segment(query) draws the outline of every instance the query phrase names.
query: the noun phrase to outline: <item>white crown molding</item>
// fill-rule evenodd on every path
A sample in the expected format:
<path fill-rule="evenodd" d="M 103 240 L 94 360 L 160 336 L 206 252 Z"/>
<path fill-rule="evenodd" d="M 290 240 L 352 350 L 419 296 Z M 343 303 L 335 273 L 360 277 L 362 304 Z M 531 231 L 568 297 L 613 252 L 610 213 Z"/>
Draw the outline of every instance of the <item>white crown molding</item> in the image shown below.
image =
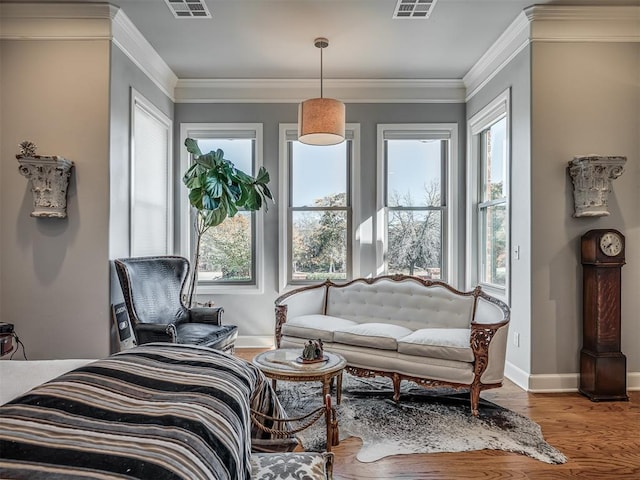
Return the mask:
<path fill-rule="evenodd" d="M 0 3 L 0 39 L 55 40 L 109 39 L 128 56 L 171 100 L 177 103 L 295 103 L 318 95 L 318 80 L 294 79 L 179 79 L 121 10 L 106 3 L 12 3 Z M 324 79 L 330 95 L 347 103 L 463 103 L 469 100 L 505 67 L 521 51 L 533 42 L 640 42 L 640 6 L 577 6 L 535 5 L 524 10 L 466 74 L 462 80 L 454 79 L 435 80 L 431 79 Z"/>
<path fill-rule="evenodd" d="M 173 100 L 173 91 L 178 78 L 133 24 L 122 10 L 117 7 L 104 3 L 2 3 L 0 7 L 0 39 L 35 40 L 110 40 L 132 60 L 167 96 Z"/>
<path fill-rule="evenodd" d="M 492 79 L 496 75 L 522 50 L 529 44 L 530 21 L 524 13 L 520 13 L 515 19 L 477 62 L 472 67 L 463 77 L 463 81 L 466 88 L 466 102 L 470 99 Z"/>
<path fill-rule="evenodd" d="M 250 103 L 254 102 L 275 103 L 297 103 L 304 99 L 319 96 L 319 83 L 316 79 L 179 79 L 175 89 L 175 103 Z M 327 97 L 337 98 L 346 103 L 464 103 L 465 89 L 462 80 L 380 79 L 324 79 L 324 89 Z"/>
<path fill-rule="evenodd" d="M 71 4 L 67 3 L 2 3 L 0 7 L 0 39 L 41 40 L 60 40 L 111 39 L 111 21 L 118 8 L 106 3 Z"/>
<path fill-rule="evenodd" d="M 470 99 L 504 68 L 517 54 L 532 42 L 540 41 L 557 42 L 640 42 L 640 6 L 576 6 L 536 5 L 526 9 L 515 19 L 498 39 L 472 67 L 463 78 L 464 83 L 467 90 L 466 101 Z"/>
<path fill-rule="evenodd" d="M 640 42 L 640 6 L 551 6 L 537 5 L 525 9 L 524 12 L 532 25 L 530 37 L 530 41 L 565 42 Z"/>
<path fill-rule="evenodd" d="M 112 27 L 113 43 L 134 63 L 173 101 L 174 99 L 174 91 L 178 78 L 151 45 L 143 36 L 123 11 L 118 10 L 113 20 Z"/>

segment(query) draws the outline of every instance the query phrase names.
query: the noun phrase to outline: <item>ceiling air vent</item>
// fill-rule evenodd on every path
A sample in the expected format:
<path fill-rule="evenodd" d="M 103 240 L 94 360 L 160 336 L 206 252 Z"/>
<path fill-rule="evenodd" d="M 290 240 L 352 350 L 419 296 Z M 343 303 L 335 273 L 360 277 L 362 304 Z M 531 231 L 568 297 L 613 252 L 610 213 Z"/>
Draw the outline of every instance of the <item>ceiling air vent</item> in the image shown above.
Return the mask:
<path fill-rule="evenodd" d="M 429 18 L 431 12 L 437 1 L 438 0 L 397 0 L 396 8 L 392 17 L 396 19 L 424 19 Z"/>
<path fill-rule="evenodd" d="M 210 13 L 204 1 L 205 0 L 165 0 L 171 11 L 176 18 L 212 18 Z"/>

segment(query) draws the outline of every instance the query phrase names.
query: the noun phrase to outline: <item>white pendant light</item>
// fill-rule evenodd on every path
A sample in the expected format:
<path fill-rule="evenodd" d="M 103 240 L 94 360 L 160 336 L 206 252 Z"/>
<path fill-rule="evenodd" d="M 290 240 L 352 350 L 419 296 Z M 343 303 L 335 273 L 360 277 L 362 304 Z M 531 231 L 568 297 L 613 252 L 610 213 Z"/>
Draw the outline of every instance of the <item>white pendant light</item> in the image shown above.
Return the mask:
<path fill-rule="evenodd" d="M 320 51 L 321 55 L 320 70 L 320 98 L 315 98 L 304 101 L 299 105 L 298 118 L 298 140 L 303 143 L 311 145 L 335 145 L 345 140 L 345 104 L 338 100 L 323 97 L 323 75 L 322 50 L 329 45 L 327 38 L 315 38 L 314 44 Z"/>

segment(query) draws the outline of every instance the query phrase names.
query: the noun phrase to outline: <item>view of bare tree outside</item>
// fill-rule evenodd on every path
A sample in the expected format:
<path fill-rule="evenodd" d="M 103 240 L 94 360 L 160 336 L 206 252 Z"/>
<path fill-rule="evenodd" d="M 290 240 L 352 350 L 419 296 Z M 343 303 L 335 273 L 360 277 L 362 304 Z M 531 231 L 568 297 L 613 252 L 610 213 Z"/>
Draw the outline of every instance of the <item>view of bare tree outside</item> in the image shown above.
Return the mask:
<path fill-rule="evenodd" d="M 442 223 L 442 212 L 438 210 L 420 210 L 404 208 L 399 205 L 415 205 L 409 194 L 405 194 L 401 200 L 397 192 L 390 194 L 389 204 L 387 264 L 389 273 L 398 273 L 418 276 L 423 278 L 436 279 L 441 279 Z M 439 186 L 433 183 L 425 189 L 426 205 L 440 205 Z"/>
<path fill-rule="evenodd" d="M 227 219 L 220 225 L 207 231 L 203 236 L 200 249 L 201 253 L 199 275 L 200 280 L 205 281 L 225 280 L 230 281 L 250 281 L 252 277 L 252 266 L 253 262 L 251 244 L 252 235 L 251 212 L 240 212 L 235 216 Z"/>
<path fill-rule="evenodd" d="M 442 200 L 443 189 L 444 149 L 444 140 L 408 139 L 386 140 L 386 178 L 387 236 L 385 264 L 388 273 L 411 275 L 429 279 L 443 279 L 443 217 L 445 209 Z"/>

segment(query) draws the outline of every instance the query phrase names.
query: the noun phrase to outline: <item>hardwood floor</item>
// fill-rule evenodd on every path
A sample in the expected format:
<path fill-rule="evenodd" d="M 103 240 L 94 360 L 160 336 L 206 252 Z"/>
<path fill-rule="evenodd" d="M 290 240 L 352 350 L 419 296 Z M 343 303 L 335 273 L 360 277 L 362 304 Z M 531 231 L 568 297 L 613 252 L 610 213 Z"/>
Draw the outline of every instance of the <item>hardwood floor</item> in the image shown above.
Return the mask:
<path fill-rule="evenodd" d="M 482 398 L 529 417 L 541 426 L 545 439 L 556 448 L 563 452 L 568 459 L 567 463 L 560 465 L 550 465 L 519 454 L 489 450 L 459 453 L 448 453 L 392 456 L 372 463 L 361 463 L 354 458 L 362 442 L 356 438 L 349 438 L 334 448 L 335 459 L 334 476 L 335 480 L 364 479 L 444 480 L 475 479 L 491 480 L 500 479 L 524 479 L 547 480 L 569 479 L 592 480 L 640 480 L 640 391 L 629 392 L 630 402 L 592 402 L 578 393 L 546 394 L 530 394 L 508 381 L 502 388 L 482 392 Z M 235 354 L 249 360 L 262 349 L 238 349 Z"/>

